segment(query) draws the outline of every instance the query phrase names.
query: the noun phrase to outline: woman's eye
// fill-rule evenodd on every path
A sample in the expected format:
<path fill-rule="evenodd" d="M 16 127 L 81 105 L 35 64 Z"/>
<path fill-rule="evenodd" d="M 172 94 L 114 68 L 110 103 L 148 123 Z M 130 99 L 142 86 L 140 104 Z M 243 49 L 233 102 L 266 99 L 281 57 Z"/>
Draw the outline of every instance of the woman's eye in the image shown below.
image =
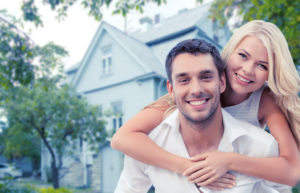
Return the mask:
<path fill-rule="evenodd" d="M 267 71 L 268 69 L 268 67 L 266 65 L 262 64 L 258 64 L 258 66 L 262 69 Z"/>
<path fill-rule="evenodd" d="M 241 58 L 246 59 L 248 57 L 243 53 L 238 53 L 238 54 Z"/>

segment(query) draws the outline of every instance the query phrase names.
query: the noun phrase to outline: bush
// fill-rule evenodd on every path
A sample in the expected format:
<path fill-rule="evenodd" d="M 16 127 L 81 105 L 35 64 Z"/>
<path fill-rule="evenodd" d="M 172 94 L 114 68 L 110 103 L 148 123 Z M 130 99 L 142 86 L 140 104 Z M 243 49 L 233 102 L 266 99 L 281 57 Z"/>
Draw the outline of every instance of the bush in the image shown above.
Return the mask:
<path fill-rule="evenodd" d="M 12 180 L 8 180 L 4 181 L 4 182 L 0 184 L 0 193 L 38 193 L 37 188 L 36 188 L 33 186 L 28 185 L 22 186 L 16 186 Z"/>
<path fill-rule="evenodd" d="M 25 185 L 18 184 L 16 183 L 12 180 L 6 180 L 2 182 L 0 182 L 0 193 L 71 193 L 73 192 L 65 188 L 63 188 L 55 189 L 51 187 L 47 188 L 38 188 L 32 185 L 27 184 Z"/>
<path fill-rule="evenodd" d="M 65 188 L 63 188 L 55 189 L 51 187 L 52 188 L 43 188 L 39 189 L 39 193 L 71 193 L 73 192 Z"/>

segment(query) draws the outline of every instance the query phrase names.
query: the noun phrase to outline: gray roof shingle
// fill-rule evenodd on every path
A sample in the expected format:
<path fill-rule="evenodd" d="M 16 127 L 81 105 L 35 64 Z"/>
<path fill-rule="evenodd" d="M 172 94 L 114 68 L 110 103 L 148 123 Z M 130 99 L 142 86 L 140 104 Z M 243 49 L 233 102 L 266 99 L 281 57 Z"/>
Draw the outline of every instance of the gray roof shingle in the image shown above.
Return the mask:
<path fill-rule="evenodd" d="M 146 43 L 150 43 L 154 41 L 177 33 L 188 29 L 196 27 L 197 24 L 201 23 L 202 18 L 204 21 L 209 11 L 210 4 L 208 3 L 207 3 L 200 6 L 190 10 L 184 11 L 183 12 L 162 21 L 158 24 L 153 26 L 148 31 L 144 32 L 137 32 L 130 34 L 133 36 L 137 39 L 141 41 Z"/>

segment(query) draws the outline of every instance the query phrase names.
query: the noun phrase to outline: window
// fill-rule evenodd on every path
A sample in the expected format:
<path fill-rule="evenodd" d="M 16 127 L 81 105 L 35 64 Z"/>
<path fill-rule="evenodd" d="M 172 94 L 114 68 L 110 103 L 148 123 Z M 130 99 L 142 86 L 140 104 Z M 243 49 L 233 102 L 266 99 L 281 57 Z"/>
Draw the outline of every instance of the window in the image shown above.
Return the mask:
<path fill-rule="evenodd" d="M 107 75 L 111 74 L 112 70 L 112 59 L 111 55 L 106 55 L 102 57 L 102 67 L 101 67 L 102 69 L 101 74 L 103 75 Z"/>
<path fill-rule="evenodd" d="M 111 104 L 112 108 L 112 114 L 113 112 L 112 120 L 112 124 L 113 130 L 117 130 L 123 123 L 122 105 L 122 102 L 114 102 Z"/>
<path fill-rule="evenodd" d="M 98 108 L 99 113 L 100 111 L 101 116 L 103 116 L 103 110 L 102 105 L 99 105 Z"/>

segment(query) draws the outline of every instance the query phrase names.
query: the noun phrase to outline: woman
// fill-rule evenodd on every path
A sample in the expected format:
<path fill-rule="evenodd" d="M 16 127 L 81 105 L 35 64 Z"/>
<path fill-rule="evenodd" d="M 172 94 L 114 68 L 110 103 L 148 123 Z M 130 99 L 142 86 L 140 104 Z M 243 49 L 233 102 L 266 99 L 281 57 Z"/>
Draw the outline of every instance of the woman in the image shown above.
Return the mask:
<path fill-rule="evenodd" d="M 113 138 L 111 143 L 112 147 L 140 161 L 186 175 L 193 182 L 201 186 L 207 186 L 214 189 L 229 188 L 233 185 L 232 177 L 225 174 L 230 170 L 276 182 L 293 186 L 300 180 L 300 159 L 299 155 L 300 143 L 300 101 L 298 96 L 300 81 L 285 39 L 280 30 L 274 24 L 264 21 L 257 20 L 249 22 L 237 29 L 221 53 L 226 66 L 227 87 L 221 98 L 222 107 L 237 118 L 263 128 L 267 125 L 271 133 L 275 137 L 279 144 L 280 156 L 271 158 L 253 158 L 234 153 L 214 152 L 205 153 L 190 159 L 183 158 L 169 153 L 156 146 L 146 135 L 162 121 L 163 117 L 176 108 L 174 103 L 168 95 L 164 96 L 145 108 L 120 128 Z"/>

